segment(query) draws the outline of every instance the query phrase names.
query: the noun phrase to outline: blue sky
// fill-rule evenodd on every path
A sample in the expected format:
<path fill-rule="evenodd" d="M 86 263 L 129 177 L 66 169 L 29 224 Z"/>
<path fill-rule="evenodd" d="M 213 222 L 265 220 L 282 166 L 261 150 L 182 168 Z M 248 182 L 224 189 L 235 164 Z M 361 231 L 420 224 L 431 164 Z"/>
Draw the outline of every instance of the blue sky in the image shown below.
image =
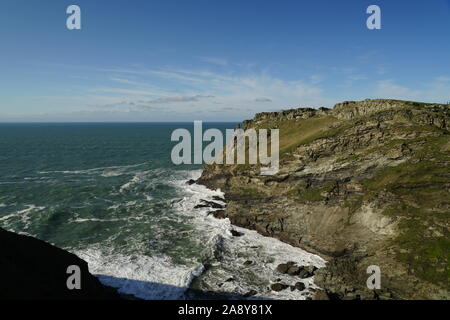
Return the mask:
<path fill-rule="evenodd" d="M 0 121 L 238 121 L 252 117 L 254 113 L 303 106 L 330 106 L 339 101 L 372 98 L 393 98 L 437 102 L 450 101 L 450 0 L 417 1 L 395 0 L 328 0 L 303 1 L 235 0 L 70 0 L 44 0 L 38 1 L 0 0 Z M 82 29 L 70 31 L 66 28 L 66 8 L 73 3 L 79 5 L 82 13 Z M 366 8 L 372 4 L 379 5 L 382 13 L 382 30 L 368 30 L 366 26 Z"/>

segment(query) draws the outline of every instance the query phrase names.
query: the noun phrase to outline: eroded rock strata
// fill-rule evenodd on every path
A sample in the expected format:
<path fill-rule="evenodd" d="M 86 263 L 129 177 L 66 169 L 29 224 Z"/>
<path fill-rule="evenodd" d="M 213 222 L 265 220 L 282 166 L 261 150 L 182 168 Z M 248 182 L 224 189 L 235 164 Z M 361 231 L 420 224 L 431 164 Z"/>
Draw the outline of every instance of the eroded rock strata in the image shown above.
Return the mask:
<path fill-rule="evenodd" d="M 332 109 L 316 109 L 304 108 L 257 114 L 254 119 L 242 122 L 244 128 L 280 129 L 280 171 L 274 176 L 260 176 L 259 165 L 206 165 L 199 182 L 211 188 L 225 191 L 227 208 L 214 212 L 218 218 L 230 218 L 233 224 L 251 229 L 321 255 L 329 261 L 326 268 L 316 271 L 316 283 L 323 288 L 327 297 L 341 299 L 449 299 L 450 279 L 449 261 L 450 239 L 449 227 L 450 215 L 450 105 L 391 100 L 366 100 L 339 103 Z M 366 284 L 368 276 L 366 270 L 369 265 L 378 265 L 381 269 L 381 290 L 368 290 Z"/>

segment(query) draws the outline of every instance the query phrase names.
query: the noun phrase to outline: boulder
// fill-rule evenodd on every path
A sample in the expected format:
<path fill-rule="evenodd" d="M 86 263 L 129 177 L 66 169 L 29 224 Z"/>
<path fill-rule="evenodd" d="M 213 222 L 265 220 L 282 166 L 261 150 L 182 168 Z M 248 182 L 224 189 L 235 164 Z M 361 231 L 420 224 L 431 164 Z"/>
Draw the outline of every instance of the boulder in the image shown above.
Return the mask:
<path fill-rule="evenodd" d="M 301 282 L 297 282 L 296 284 L 295 282 L 294 288 L 300 291 L 302 291 L 306 288 L 305 284 Z"/>
<path fill-rule="evenodd" d="M 292 275 L 290 276 L 298 275 L 301 269 L 300 267 L 296 266 L 292 266 L 287 270 L 287 274 Z"/>
<path fill-rule="evenodd" d="M 276 269 L 279 273 L 286 274 L 288 271 L 290 267 L 288 264 L 279 264 Z"/>
<path fill-rule="evenodd" d="M 283 290 L 287 288 L 288 286 L 284 284 L 280 283 L 274 283 L 276 284 L 272 284 L 270 288 L 271 288 L 272 291 L 274 291 L 278 292 Z"/>
<path fill-rule="evenodd" d="M 246 298 L 253 296 L 257 294 L 257 291 L 253 290 L 250 290 L 250 291 L 244 294 L 243 297 Z"/>
<path fill-rule="evenodd" d="M 312 275 L 309 271 L 305 269 L 301 269 L 298 274 L 298 276 L 302 279 L 308 278 L 312 276 Z"/>
<path fill-rule="evenodd" d="M 239 232 L 233 229 L 230 230 L 231 234 L 235 237 L 239 237 L 245 235 L 241 232 Z"/>

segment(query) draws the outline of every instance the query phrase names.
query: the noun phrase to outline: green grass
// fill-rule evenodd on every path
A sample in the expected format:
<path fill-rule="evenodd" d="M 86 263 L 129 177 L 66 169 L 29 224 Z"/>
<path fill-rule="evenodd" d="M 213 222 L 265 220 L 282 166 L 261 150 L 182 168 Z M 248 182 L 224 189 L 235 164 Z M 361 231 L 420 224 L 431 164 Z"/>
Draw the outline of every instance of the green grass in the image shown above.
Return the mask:
<path fill-rule="evenodd" d="M 280 121 L 274 121 L 272 120 L 264 121 L 255 127 L 257 129 L 262 129 L 278 128 L 280 136 L 280 157 L 293 151 L 300 146 L 321 138 L 332 137 L 344 129 L 340 128 L 330 128 L 331 125 L 339 123 L 339 120 L 331 116 L 314 117 L 306 119 L 296 119 Z"/>
<path fill-rule="evenodd" d="M 448 224 L 450 220 L 450 195 L 448 191 L 450 184 L 450 155 L 446 145 L 448 141 L 448 135 L 423 140 L 424 144 L 415 153 L 414 158 L 397 166 L 384 168 L 372 179 L 365 180 L 363 184 L 368 189 L 364 197 L 374 197 L 381 192 L 388 192 L 393 195 L 394 201 L 383 213 L 399 221 L 400 234 L 391 243 L 399 249 L 397 255 L 398 259 L 408 264 L 410 271 L 417 276 L 433 283 L 450 286 L 450 235 L 448 229 Z"/>

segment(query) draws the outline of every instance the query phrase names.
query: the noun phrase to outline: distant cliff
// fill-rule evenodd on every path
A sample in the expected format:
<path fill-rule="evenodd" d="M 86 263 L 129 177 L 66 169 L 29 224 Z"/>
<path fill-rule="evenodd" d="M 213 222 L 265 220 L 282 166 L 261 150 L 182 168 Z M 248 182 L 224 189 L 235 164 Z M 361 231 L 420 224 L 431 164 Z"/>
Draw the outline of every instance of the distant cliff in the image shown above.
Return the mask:
<path fill-rule="evenodd" d="M 257 114 L 254 119 L 243 122 L 244 128 L 278 128 L 280 132 L 280 172 L 273 176 L 260 176 L 258 165 L 206 165 L 199 182 L 211 188 L 220 188 L 226 193 L 227 209 L 223 212 L 218 212 L 217 216 L 230 218 L 233 224 L 249 228 L 319 254 L 329 260 L 328 267 L 318 272 L 316 282 L 326 290 L 330 297 L 345 299 L 403 298 L 410 299 L 428 298 L 441 299 L 450 298 L 450 272 L 449 263 L 450 241 L 450 105 L 391 100 L 365 100 L 339 103 L 332 109 L 317 109 L 304 108 Z M 371 291 L 366 288 L 366 268 L 370 265 L 380 265 L 382 276 L 382 290 Z"/>
<path fill-rule="evenodd" d="M 60 300 L 73 299 L 121 299 L 114 289 L 102 285 L 98 279 L 89 273 L 87 263 L 76 256 L 59 248 L 53 246 L 43 241 L 27 236 L 12 233 L 0 228 L 0 299 L 37 299 L 41 300 L 52 299 Z M 68 290 L 66 283 L 68 278 L 67 269 L 71 264 L 79 267 L 81 271 L 81 290 Z"/>

